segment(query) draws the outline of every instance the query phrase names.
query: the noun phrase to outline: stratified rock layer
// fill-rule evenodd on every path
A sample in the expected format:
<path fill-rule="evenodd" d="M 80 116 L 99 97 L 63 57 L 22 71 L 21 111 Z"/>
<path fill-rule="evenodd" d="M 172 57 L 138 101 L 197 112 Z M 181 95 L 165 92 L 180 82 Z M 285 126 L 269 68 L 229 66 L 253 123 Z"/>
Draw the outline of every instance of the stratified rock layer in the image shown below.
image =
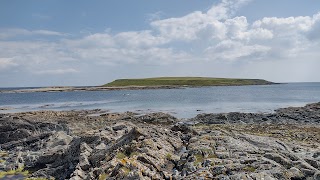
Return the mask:
<path fill-rule="evenodd" d="M 28 170 L 29 174 L 23 176 L 62 179 L 208 179 L 320 179 L 320 102 L 299 108 L 288 108 L 280 109 L 272 114 L 234 113 L 216 114 L 201 114 L 189 120 L 180 120 L 170 115 L 163 113 L 157 113 L 141 115 L 129 112 L 123 113 L 106 113 L 99 110 L 83 111 L 66 111 L 60 112 L 46 111 L 9 114 L 0 114 L 0 173 L 16 169 Z M 4 176 L 18 179 L 24 177 L 17 174 Z"/>

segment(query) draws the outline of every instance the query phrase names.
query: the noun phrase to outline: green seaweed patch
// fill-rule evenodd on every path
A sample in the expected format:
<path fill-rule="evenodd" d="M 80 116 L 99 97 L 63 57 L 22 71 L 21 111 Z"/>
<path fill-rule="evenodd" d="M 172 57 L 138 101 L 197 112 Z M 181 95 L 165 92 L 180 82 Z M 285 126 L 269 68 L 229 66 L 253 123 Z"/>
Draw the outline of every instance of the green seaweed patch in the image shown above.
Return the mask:
<path fill-rule="evenodd" d="M 5 177 L 8 176 L 17 175 L 21 175 L 25 177 L 29 175 L 29 172 L 25 170 L 22 169 L 24 168 L 19 168 L 14 170 L 4 171 L 0 172 L 0 179 Z"/>
<path fill-rule="evenodd" d="M 172 154 L 169 153 L 167 154 L 166 155 L 167 160 L 172 160 Z"/>
<path fill-rule="evenodd" d="M 123 159 L 127 157 L 123 152 L 119 152 L 116 154 L 116 158 L 121 159 Z"/>
<path fill-rule="evenodd" d="M 207 158 L 218 158 L 216 154 L 212 153 L 213 154 L 209 154 Z"/>
<path fill-rule="evenodd" d="M 8 157 L 10 155 L 8 153 L 4 151 L 0 151 L 0 157 Z"/>
<path fill-rule="evenodd" d="M 101 174 L 99 176 L 99 180 L 106 180 L 108 176 L 106 173 Z"/>
<path fill-rule="evenodd" d="M 202 154 L 196 154 L 194 155 L 196 159 L 195 164 L 198 165 L 196 164 L 201 164 L 204 160 L 204 158 Z"/>
<path fill-rule="evenodd" d="M 130 153 L 129 157 L 131 157 L 139 155 L 139 153 L 135 151 L 134 151 Z"/>
<path fill-rule="evenodd" d="M 251 172 L 255 172 L 256 170 L 257 169 L 251 166 L 246 166 L 242 169 L 245 171 Z"/>

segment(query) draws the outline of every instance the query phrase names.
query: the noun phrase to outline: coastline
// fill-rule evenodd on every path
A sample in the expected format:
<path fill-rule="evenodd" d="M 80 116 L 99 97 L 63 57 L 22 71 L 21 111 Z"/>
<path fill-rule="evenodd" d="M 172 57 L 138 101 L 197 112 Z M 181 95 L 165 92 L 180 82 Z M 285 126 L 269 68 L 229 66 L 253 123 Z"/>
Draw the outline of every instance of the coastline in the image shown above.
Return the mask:
<path fill-rule="evenodd" d="M 140 179 L 147 178 L 168 179 L 172 178 L 177 179 L 185 178 L 190 179 L 197 179 L 204 177 L 212 179 L 231 178 L 237 179 L 246 178 L 284 179 L 297 178 L 320 178 L 320 102 L 300 107 L 281 108 L 272 113 L 218 113 L 200 114 L 193 118 L 187 119 L 179 119 L 168 114 L 162 113 L 141 114 L 129 112 L 121 113 L 112 113 L 99 110 L 59 111 L 42 111 L 18 113 L 0 114 L 0 137 L 5 137 L 0 139 L 0 174 L 9 170 L 23 167 L 25 171 L 30 172 L 25 176 L 64 179 L 82 179 L 113 178 L 117 179 L 130 178 Z"/>
<path fill-rule="evenodd" d="M 30 88 L 25 89 L 5 90 L 0 90 L 0 93 L 25 93 L 46 92 L 63 92 L 84 91 L 104 91 L 125 90 L 138 90 L 159 89 L 174 89 L 195 88 L 207 87 L 224 86 L 254 86 L 269 85 L 286 84 L 284 83 L 274 83 L 272 84 L 262 84 L 242 85 L 225 85 L 205 86 L 190 86 L 186 85 L 182 86 L 167 85 L 159 86 L 109 86 L 111 87 L 103 86 L 99 86 L 79 87 L 74 86 L 60 87 L 50 87 Z"/>

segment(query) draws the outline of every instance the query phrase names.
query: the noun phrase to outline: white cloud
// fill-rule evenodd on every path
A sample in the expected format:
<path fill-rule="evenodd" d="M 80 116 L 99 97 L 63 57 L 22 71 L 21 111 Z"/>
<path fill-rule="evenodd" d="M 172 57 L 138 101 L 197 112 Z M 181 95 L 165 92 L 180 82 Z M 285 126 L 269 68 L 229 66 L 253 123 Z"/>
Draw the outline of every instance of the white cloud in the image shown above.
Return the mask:
<path fill-rule="evenodd" d="M 221 42 L 215 46 L 214 47 L 210 47 L 205 50 L 205 52 L 209 59 L 218 59 L 233 60 L 250 56 L 254 56 L 255 59 L 257 59 L 268 52 L 270 48 L 265 46 L 259 45 L 247 45 L 240 42 L 239 42 L 228 40 Z"/>
<path fill-rule="evenodd" d="M 18 28 L 8 28 L 6 29 L 0 29 L 0 39 L 6 39 L 21 36 L 66 36 L 67 34 L 59 32 L 47 30 L 30 30 Z"/>
<path fill-rule="evenodd" d="M 263 28 L 271 30 L 275 33 L 275 35 L 279 37 L 284 36 L 290 36 L 298 33 L 302 33 L 308 31 L 309 31 L 313 24 L 313 22 L 312 17 L 306 16 L 304 17 L 301 16 L 297 17 L 292 17 L 284 18 L 270 17 L 264 18 L 253 23 L 253 27 L 259 28 Z"/>
<path fill-rule="evenodd" d="M 49 61 L 60 62 L 67 61 L 90 62 L 93 64 L 115 64 L 138 63 L 147 62 L 151 64 L 172 63 L 196 60 L 243 60 L 247 57 L 260 59 L 264 56 L 268 59 L 273 59 L 297 56 L 299 53 L 304 51 L 313 45 L 310 39 L 316 40 L 318 37 L 316 32 L 319 28 L 320 15 L 287 18 L 267 17 L 250 24 L 245 16 L 233 17 L 232 16 L 236 10 L 249 1 L 247 0 L 222 0 L 221 3 L 215 5 L 207 12 L 196 11 L 181 17 L 158 20 L 151 22 L 151 30 L 120 32 L 115 34 L 110 33 L 110 31 L 92 34 L 76 39 L 71 39 L 65 38 L 55 42 L 32 42 L 18 41 L 12 42 L 6 41 L 0 42 L 0 52 L 7 57 L 15 57 L 20 64 L 32 64 L 53 64 Z M 42 30 L 29 31 L 24 29 L 10 29 L 11 34 L 36 34 L 60 36 L 65 34 L 57 32 Z M 2 32 L 2 37 L 8 37 L 8 34 Z M 215 58 L 208 58 L 210 56 Z"/>
<path fill-rule="evenodd" d="M 229 18 L 234 15 L 235 12 L 242 6 L 247 3 L 251 1 L 252 0 L 222 0 L 221 3 L 218 4 L 212 7 L 207 13 L 210 16 L 215 18 L 216 19 L 220 20 L 224 20 Z"/>
<path fill-rule="evenodd" d="M 148 20 L 150 22 L 158 20 L 160 20 L 162 17 L 163 15 L 164 17 L 165 13 L 161 11 L 156 11 L 158 12 L 152 13 L 147 14 Z"/>
<path fill-rule="evenodd" d="M 12 58 L 0 58 L 0 70 L 3 69 L 5 69 L 13 66 L 17 66 L 18 64 L 14 62 Z"/>
<path fill-rule="evenodd" d="M 45 30 L 34 30 L 36 31 L 31 31 L 30 30 L 31 34 L 39 35 L 54 36 L 65 36 L 66 34 L 60 32 Z"/>
<path fill-rule="evenodd" d="M 211 24 L 211 21 L 215 21 L 218 22 L 213 18 L 211 18 L 199 11 L 197 11 L 180 18 L 171 18 L 157 21 L 151 22 L 151 26 L 157 31 L 159 32 L 161 36 L 165 37 L 172 40 L 177 40 L 188 41 L 193 40 L 197 38 L 197 32 Z"/>
<path fill-rule="evenodd" d="M 116 46 L 115 45 L 115 43 L 113 37 L 107 33 L 97 33 L 95 34 L 91 34 L 80 39 L 65 39 L 61 42 L 66 45 L 64 46 L 70 47 L 74 47 L 86 49 L 89 48 L 110 47 Z"/>
<path fill-rule="evenodd" d="M 224 37 L 226 28 L 223 20 L 227 19 L 234 14 L 234 12 L 244 4 L 251 0 L 222 0 L 222 2 L 218 4 L 213 6 L 209 11 L 205 13 L 198 11 L 196 11 L 185 16 L 177 18 L 170 18 L 162 20 L 159 20 L 151 22 L 151 26 L 153 27 L 155 31 L 159 32 L 161 36 L 165 37 L 171 40 L 191 41 L 197 39 L 200 32 L 206 31 L 207 29 L 212 31 L 217 34 L 217 35 L 212 36 L 220 38 Z"/>
<path fill-rule="evenodd" d="M 160 36 L 153 36 L 151 31 L 141 31 L 139 32 L 124 32 L 117 34 L 114 38 L 119 46 L 124 47 L 150 47 L 160 45 L 165 43 L 169 41 L 165 38 Z"/>
<path fill-rule="evenodd" d="M 313 23 L 311 28 L 310 29 L 308 33 L 308 38 L 312 41 L 316 40 L 320 40 L 320 32 L 319 34 L 320 30 L 320 11 L 319 13 L 313 16 Z"/>
<path fill-rule="evenodd" d="M 115 33 L 108 31 L 88 35 L 78 38 L 71 38 L 63 33 L 44 30 L 31 30 L 20 29 L 0 30 L 0 53 L 0 69 L 15 66 L 23 67 L 26 71 L 31 72 L 35 71 L 39 74 L 55 74 L 74 73 L 79 71 L 84 72 L 77 67 L 88 68 L 93 68 L 112 65 L 129 66 L 137 64 L 160 65 L 170 65 L 175 66 L 179 63 L 187 62 L 198 63 L 219 62 L 227 61 L 231 63 L 248 64 L 257 61 L 287 61 L 291 59 L 303 59 L 320 57 L 320 53 L 317 48 L 320 43 L 320 13 L 310 16 L 288 17 L 289 18 L 265 17 L 250 24 L 245 16 L 234 17 L 236 10 L 249 1 L 247 0 L 222 0 L 221 3 L 215 5 L 206 12 L 195 11 L 181 17 L 169 18 L 150 22 L 150 29 Z M 10 38 L 23 35 L 28 36 L 38 35 L 49 36 L 56 36 L 59 40 L 43 41 L 18 41 Z"/>
<path fill-rule="evenodd" d="M 78 73 L 79 71 L 75 69 L 71 68 L 66 68 L 68 69 L 58 69 L 42 70 L 36 71 L 33 73 L 37 74 L 41 74 L 56 75 L 66 74 L 73 73 Z"/>

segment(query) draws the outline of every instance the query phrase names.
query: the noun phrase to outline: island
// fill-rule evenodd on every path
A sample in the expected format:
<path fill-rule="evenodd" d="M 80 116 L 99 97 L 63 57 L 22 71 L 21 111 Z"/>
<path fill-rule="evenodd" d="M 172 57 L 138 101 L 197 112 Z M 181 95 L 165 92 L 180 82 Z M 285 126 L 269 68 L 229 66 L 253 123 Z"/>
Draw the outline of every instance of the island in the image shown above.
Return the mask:
<path fill-rule="evenodd" d="M 197 87 L 220 86 L 233 86 L 256 85 L 267 85 L 280 84 L 260 79 L 246 79 L 224 78 L 198 77 L 158 77 L 154 78 L 132 79 L 118 79 L 106 84 L 99 86 L 84 86 L 80 87 L 74 86 L 64 86 L 46 87 L 21 89 L 9 90 L 0 90 L 0 93 L 17 93 L 40 92 L 59 92 L 82 91 L 99 91 L 122 90 L 131 90 L 154 89 L 174 89 L 192 87 Z"/>
<path fill-rule="evenodd" d="M 160 86 L 189 86 L 193 87 L 210 86 L 229 86 L 252 85 L 266 85 L 275 84 L 275 83 L 268 81 L 260 79 L 244 79 L 226 78 L 222 78 L 202 77 L 157 77 L 153 78 L 131 79 L 119 79 L 112 82 L 104 85 L 104 86 L 109 87 L 122 87 L 127 86 L 125 87 L 136 86 L 144 86 L 149 87 Z"/>

